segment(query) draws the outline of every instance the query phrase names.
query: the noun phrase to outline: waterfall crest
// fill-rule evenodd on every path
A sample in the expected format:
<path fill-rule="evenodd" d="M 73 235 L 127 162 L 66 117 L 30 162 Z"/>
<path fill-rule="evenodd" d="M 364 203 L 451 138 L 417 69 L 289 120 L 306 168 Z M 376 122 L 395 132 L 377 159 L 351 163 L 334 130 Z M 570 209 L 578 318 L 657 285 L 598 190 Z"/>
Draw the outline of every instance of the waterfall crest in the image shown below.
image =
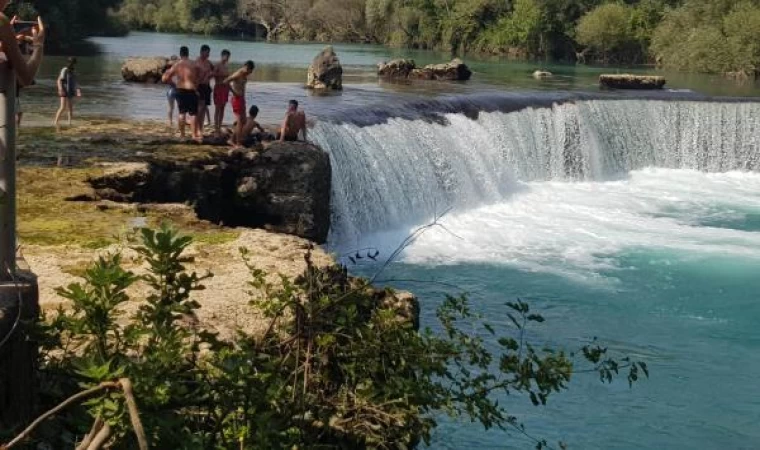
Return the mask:
<path fill-rule="evenodd" d="M 374 111 L 358 111 L 317 123 L 310 135 L 332 156 L 332 241 L 354 240 L 366 233 L 425 221 L 449 208 L 462 209 L 505 200 L 520 187 L 520 182 L 547 181 L 602 181 L 619 178 L 630 171 L 650 167 L 697 170 L 711 172 L 760 170 L 760 102 L 725 99 L 593 98 L 589 96 L 521 97 L 513 95 L 399 105 Z"/>

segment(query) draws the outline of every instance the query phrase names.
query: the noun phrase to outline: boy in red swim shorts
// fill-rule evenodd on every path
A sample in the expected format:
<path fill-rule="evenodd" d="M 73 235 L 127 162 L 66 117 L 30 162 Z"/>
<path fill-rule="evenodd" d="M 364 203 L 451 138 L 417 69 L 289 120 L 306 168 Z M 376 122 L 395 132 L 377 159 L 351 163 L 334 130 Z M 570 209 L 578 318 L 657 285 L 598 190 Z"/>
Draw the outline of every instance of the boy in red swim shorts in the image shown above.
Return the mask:
<path fill-rule="evenodd" d="M 230 142 L 233 147 L 241 147 L 243 142 L 239 142 L 239 137 L 242 136 L 242 131 L 246 121 L 246 100 L 245 96 L 248 77 L 253 73 L 255 66 L 254 61 L 247 61 L 243 67 L 224 80 L 224 84 L 229 84 L 232 95 L 231 103 L 236 122 L 237 122 L 236 129 Z"/>

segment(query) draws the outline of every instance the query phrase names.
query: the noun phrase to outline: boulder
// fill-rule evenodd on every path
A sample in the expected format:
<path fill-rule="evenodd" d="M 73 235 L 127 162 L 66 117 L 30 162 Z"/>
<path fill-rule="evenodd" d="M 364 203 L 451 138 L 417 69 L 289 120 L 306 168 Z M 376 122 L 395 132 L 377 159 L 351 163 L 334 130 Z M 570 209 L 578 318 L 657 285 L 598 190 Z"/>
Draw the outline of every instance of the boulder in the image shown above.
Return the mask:
<path fill-rule="evenodd" d="M 318 147 L 304 142 L 276 142 L 263 149 L 237 152 L 219 152 L 184 160 L 150 159 L 142 164 L 128 163 L 111 167 L 101 176 L 88 180 L 95 192 L 95 199 L 122 202 L 151 203 L 189 203 L 199 218 L 226 225 L 268 229 L 272 231 L 299 236 L 318 243 L 325 243 L 329 231 L 330 213 L 331 168 L 328 154 Z"/>
<path fill-rule="evenodd" d="M 388 78 L 407 78 L 416 67 L 416 65 L 414 61 L 410 59 L 396 59 L 389 62 L 382 62 L 378 64 L 378 75 Z"/>
<path fill-rule="evenodd" d="M 328 46 L 316 56 L 308 70 L 307 79 L 307 87 L 311 89 L 322 90 L 342 90 L 342 77 L 343 71 L 339 59 L 331 46 Z"/>
<path fill-rule="evenodd" d="M 469 80 L 472 74 L 471 70 L 460 59 L 456 58 L 447 63 L 427 65 L 421 69 L 414 69 L 410 74 L 410 78 L 429 80 L 450 81 L 464 81 Z"/>
<path fill-rule="evenodd" d="M 543 79 L 552 78 L 553 76 L 552 72 L 547 71 L 536 70 L 533 74 L 533 78 L 540 80 Z"/>
<path fill-rule="evenodd" d="M 143 83 L 159 83 L 163 74 L 174 64 L 175 58 L 153 57 L 142 57 L 138 58 L 130 58 L 126 60 L 122 67 L 122 76 L 125 81 Z"/>
<path fill-rule="evenodd" d="M 604 74 L 599 77 L 600 88 L 617 89 L 650 90 L 662 89 L 666 83 L 666 78 L 659 76 L 648 76 L 624 74 Z"/>

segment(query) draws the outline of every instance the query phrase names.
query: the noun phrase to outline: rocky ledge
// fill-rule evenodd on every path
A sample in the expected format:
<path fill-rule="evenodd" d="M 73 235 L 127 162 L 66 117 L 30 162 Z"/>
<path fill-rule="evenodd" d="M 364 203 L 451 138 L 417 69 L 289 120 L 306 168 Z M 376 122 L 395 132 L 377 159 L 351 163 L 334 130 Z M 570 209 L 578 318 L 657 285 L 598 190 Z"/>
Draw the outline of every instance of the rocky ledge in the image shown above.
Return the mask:
<path fill-rule="evenodd" d="M 189 203 L 194 209 L 198 218 L 220 224 L 264 229 L 302 237 L 318 243 L 325 243 L 329 229 L 331 168 L 328 154 L 318 147 L 307 143 L 283 143 L 275 142 L 262 149 L 210 153 L 183 159 L 160 158 L 154 155 L 146 157 L 144 161 L 103 163 L 106 171 L 101 175 L 87 179 L 94 190 L 94 198 L 79 197 L 74 200 L 104 200 L 133 203 Z"/>
<path fill-rule="evenodd" d="M 422 68 L 417 68 L 415 61 L 408 59 L 398 59 L 378 64 L 378 73 L 381 77 L 393 79 L 402 78 L 441 81 L 465 81 L 471 78 L 472 72 L 462 60 L 456 58 L 447 63 L 426 65 Z"/>
<path fill-rule="evenodd" d="M 653 90 L 662 89 L 666 83 L 666 78 L 659 76 L 650 76 L 623 74 L 604 74 L 599 77 L 600 88 L 617 89 L 646 90 Z"/>

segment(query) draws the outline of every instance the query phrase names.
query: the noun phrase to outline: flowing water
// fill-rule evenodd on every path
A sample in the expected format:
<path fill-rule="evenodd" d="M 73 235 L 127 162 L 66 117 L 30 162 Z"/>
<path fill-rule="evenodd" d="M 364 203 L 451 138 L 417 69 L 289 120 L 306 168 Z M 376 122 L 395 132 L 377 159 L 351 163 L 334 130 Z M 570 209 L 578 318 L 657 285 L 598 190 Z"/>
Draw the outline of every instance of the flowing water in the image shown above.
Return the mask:
<path fill-rule="evenodd" d="M 755 322 L 760 313 L 757 297 L 760 284 L 760 101 L 678 97 L 642 99 L 526 93 L 415 102 L 325 118 L 313 130 L 314 139 L 330 152 L 333 162 L 333 224 L 330 246 L 340 254 L 355 248 L 375 247 L 388 256 L 413 230 L 447 211 L 441 221 L 410 245 L 380 278 L 421 295 L 424 324 L 435 326 L 433 310 L 447 292 L 469 292 L 477 310 L 506 331 L 506 302 L 521 297 L 545 314 L 548 324 L 535 330 L 534 339 L 575 350 L 596 335 L 614 350 L 648 362 L 653 377 L 629 390 L 626 383 L 603 387 L 593 375 L 579 375 L 569 389 L 544 410 L 512 398 L 502 399 L 533 434 L 581 449 L 661 448 L 665 449 L 760 448 L 760 390 L 754 375 L 760 368 L 760 335 Z M 476 426 L 446 421 L 436 435 L 432 448 L 528 448 L 532 445 L 516 436 L 505 437 L 499 432 L 484 433 Z M 378 267 L 358 267 L 360 273 L 373 273 Z"/>
<path fill-rule="evenodd" d="M 424 232 L 380 277 L 389 284 L 414 291 L 421 298 L 423 325 L 435 327 L 434 309 L 446 293 L 469 292 L 475 308 L 501 330 L 507 327 L 505 302 L 521 297 L 547 317 L 547 323 L 531 330 L 533 339 L 574 350 L 595 336 L 612 349 L 649 363 L 652 378 L 629 389 L 625 382 L 602 386 L 593 375 L 577 375 L 567 392 L 551 400 L 548 407 L 538 409 L 515 397 L 503 400 L 536 437 L 565 441 L 574 449 L 760 449 L 760 387 L 755 378 L 760 369 L 760 301 L 760 105 L 758 85 L 736 85 L 714 77 L 667 74 L 672 89 L 695 91 L 621 95 L 596 93 L 595 76 L 606 69 L 471 59 L 475 75 L 470 83 L 379 84 L 372 74 L 375 62 L 395 56 L 411 56 L 423 63 L 446 59 L 446 55 L 423 52 L 401 52 L 374 46 L 335 46 L 347 71 L 343 94 L 315 97 L 302 88 L 304 69 L 321 45 L 282 45 L 139 33 L 126 39 L 95 39 L 104 53 L 83 59 L 80 70 L 85 95 L 79 107 L 85 114 L 160 119 L 164 106 L 162 87 L 129 85 L 119 81 L 119 64 L 126 55 L 171 55 L 181 43 L 195 49 L 207 41 L 215 52 L 226 46 L 237 63 L 253 57 L 259 64 L 250 95 L 263 109 L 263 121 L 277 121 L 287 98 L 298 98 L 317 121 L 310 135 L 330 153 L 333 164 L 333 221 L 329 247 L 340 254 L 372 245 L 388 256 L 408 234 L 444 212 L 440 225 Z M 442 418 L 431 447 L 435 449 L 534 448 L 532 443 L 520 437 Z M 47 116 L 57 100 L 50 93 L 61 59 L 48 60 L 38 84 L 23 95 L 33 118 Z M 539 66 L 555 71 L 556 78 L 540 83 L 529 76 Z M 377 266 L 359 265 L 356 273 L 373 273 Z"/>

